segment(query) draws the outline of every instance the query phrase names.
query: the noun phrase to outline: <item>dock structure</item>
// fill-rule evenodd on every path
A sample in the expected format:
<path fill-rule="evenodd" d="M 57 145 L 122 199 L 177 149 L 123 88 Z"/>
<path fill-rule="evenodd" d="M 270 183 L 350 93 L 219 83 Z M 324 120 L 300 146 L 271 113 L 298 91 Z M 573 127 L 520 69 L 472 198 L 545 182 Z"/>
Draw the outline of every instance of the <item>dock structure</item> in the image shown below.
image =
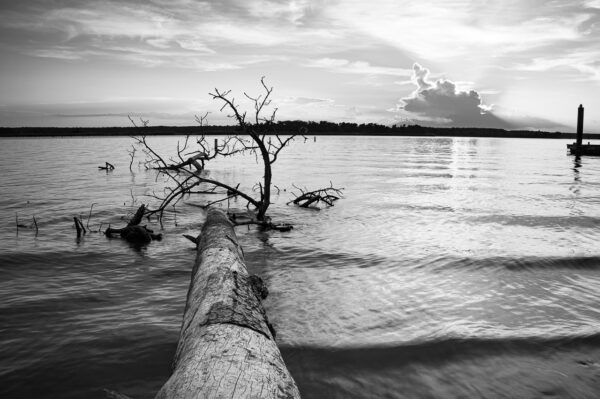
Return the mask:
<path fill-rule="evenodd" d="M 567 148 L 570 154 L 578 156 L 585 155 L 591 155 L 600 156 L 600 145 L 592 144 L 583 144 L 583 137 L 584 115 L 584 108 L 581 103 L 578 108 L 577 129 L 576 142 L 571 144 L 567 144 Z"/>
<path fill-rule="evenodd" d="M 300 399 L 299 391 L 284 362 L 274 338 L 274 331 L 269 323 L 261 301 L 267 295 L 259 277 L 248 275 L 242 250 L 237 240 L 232 224 L 225 213 L 218 209 L 209 209 L 206 221 L 197 242 L 197 256 L 192 272 L 178 345 L 174 361 L 172 374 L 157 395 L 158 399 L 191 398 L 274 398 Z"/>

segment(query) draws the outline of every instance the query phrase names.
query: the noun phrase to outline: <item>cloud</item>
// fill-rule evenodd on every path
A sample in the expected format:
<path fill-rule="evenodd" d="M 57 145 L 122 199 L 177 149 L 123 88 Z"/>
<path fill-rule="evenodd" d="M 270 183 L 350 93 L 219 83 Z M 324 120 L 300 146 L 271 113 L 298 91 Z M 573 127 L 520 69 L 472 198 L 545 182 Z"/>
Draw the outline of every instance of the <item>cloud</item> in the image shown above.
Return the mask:
<path fill-rule="evenodd" d="M 142 2 L 138 0 L 78 0 L 57 0 L 50 3 L 42 0 L 31 0 L 26 3 L 0 2 L 0 11 L 4 17 L 0 22 L 0 50 L 23 54 L 31 57 L 75 61 L 80 63 L 106 61 L 150 67 L 172 67 L 214 72 L 246 68 L 256 64 L 264 64 L 303 53 L 306 43 L 314 43 L 311 47 L 312 54 L 319 54 L 322 48 L 332 49 L 339 45 L 338 36 L 326 25 L 312 26 L 318 6 L 306 0 L 289 1 L 277 0 L 262 0 L 258 3 L 237 0 L 203 1 L 178 0 L 171 2 L 156 0 Z"/>
<path fill-rule="evenodd" d="M 278 101 L 278 103 L 288 105 L 304 105 L 313 104 L 326 103 L 330 104 L 334 102 L 332 99 L 314 98 L 304 97 L 300 97 L 292 96 Z"/>
<path fill-rule="evenodd" d="M 336 72 L 343 73 L 357 74 L 374 75 L 405 76 L 410 76 L 410 71 L 405 69 L 379 66 L 374 66 L 367 62 L 363 61 L 350 61 L 345 59 L 329 58 L 322 58 L 318 59 L 308 60 L 305 64 L 306 67 L 328 69 Z"/>
<path fill-rule="evenodd" d="M 70 48 L 66 48 L 61 46 L 55 46 L 57 47 L 47 49 L 43 49 L 33 50 L 26 53 L 29 55 L 42 58 L 51 58 L 65 60 L 80 60 L 84 57 L 81 53 L 73 52 Z"/>
<path fill-rule="evenodd" d="M 422 0 L 418 2 L 391 0 L 379 0 L 376 5 L 359 0 L 344 0 L 343 7 L 328 8 L 328 16 L 340 25 L 356 31 L 364 32 L 410 52 L 423 59 L 438 60 L 458 59 L 482 54 L 498 56 L 516 51 L 529 50 L 545 44 L 565 40 L 578 41 L 582 36 L 578 29 L 593 13 L 578 1 L 567 2 L 536 0 L 525 1 L 512 0 L 496 1 L 454 0 Z"/>
<path fill-rule="evenodd" d="M 552 46 L 559 42 L 567 44 L 563 52 L 569 54 L 577 43 L 590 50 L 597 58 L 598 0 L 566 2 L 535 0 L 525 2 L 514 0 L 497 2 L 466 0 L 425 0 L 418 2 L 379 0 L 376 5 L 358 0 L 345 0 L 343 5 L 336 1 L 282 0 L 210 0 L 198 1 L 80 0 L 29 0 L 25 2 L 0 2 L 3 17 L 0 27 L 14 32 L 2 32 L 0 44 L 7 44 L 18 50 L 38 51 L 54 46 L 72 46 L 73 52 L 110 45 L 111 40 L 136 39 L 141 52 L 147 50 L 146 45 L 165 50 L 187 49 L 197 51 L 202 55 L 215 53 L 232 55 L 247 51 L 275 54 L 305 54 L 310 42 L 310 52 L 331 56 L 342 49 L 362 50 L 374 42 L 385 43 L 391 47 L 430 60 L 472 58 L 480 57 L 477 65 L 486 64 L 489 58 L 530 52 L 542 46 Z M 191 50 L 185 57 L 199 57 Z"/>
<path fill-rule="evenodd" d="M 571 54 L 551 56 L 535 57 L 530 57 L 526 62 L 513 64 L 509 68 L 515 71 L 530 72 L 534 72 L 563 71 L 567 72 L 574 71 L 578 73 L 568 75 L 568 79 L 573 80 L 589 80 L 600 81 L 600 63 L 598 60 L 598 54 L 592 51 L 573 51 Z"/>
<path fill-rule="evenodd" d="M 511 125 L 513 125 L 515 129 L 532 130 L 559 131 L 565 132 L 568 131 L 573 131 L 573 127 L 559 122 L 553 121 L 543 118 L 524 114 L 513 109 L 509 109 L 502 106 L 494 106 L 494 114 L 498 116 L 504 120 L 509 121 Z"/>
<path fill-rule="evenodd" d="M 291 54 L 305 51 L 305 43 L 312 43 L 312 52 L 323 46 L 334 49 L 340 36 L 326 25 L 306 27 L 314 18 L 316 6 L 306 0 L 289 1 L 275 0 L 264 0 L 253 2 L 234 0 L 208 1 L 192 1 L 180 0 L 173 2 L 156 1 L 142 2 L 134 0 L 112 1 L 83 0 L 79 1 L 59 0 L 49 3 L 38 0 L 33 0 L 25 4 L 0 3 L 0 9 L 4 17 L 0 22 L 0 44 L 29 55 L 46 57 L 45 49 L 60 55 L 55 49 L 60 46 L 61 51 L 82 54 L 81 58 L 87 58 L 92 54 L 131 61 L 126 54 L 109 54 L 115 42 L 128 43 L 136 52 L 154 56 L 160 49 L 166 58 L 157 64 L 168 64 L 169 55 L 176 56 L 173 66 L 181 66 L 180 58 L 212 57 L 217 58 L 251 55 L 280 56 L 286 52 Z"/>
<path fill-rule="evenodd" d="M 420 66 L 417 62 L 413 66 L 413 81 L 417 83 L 418 90 L 426 90 L 431 88 L 432 84 L 428 80 L 429 70 Z"/>
<path fill-rule="evenodd" d="M 595 8 L 600 9 L 600 0 L 590 0 L 592 1 L 587 1 L 585 2 L 585 6 L 589 8 Z"/>
<path fill-rule="evenodd" d="M 460 90 L 455 82 L 445 79 L 429 80 L 429 70 L 416 62 L 413 66 L 412 82 L 416 85 L 416 90 L 409 96 L 401 99 L 401 103 L 396 110 L 401 109 L 404 113 L 399 117 L 423 124 L 442 126 L 465 127 L 497 128 L 512 130 L 518 129 L 555 131 L 566 129 L 565 125 L 547 119 L 516 113 L 505 108 L 484 104 L 478 91 L 474 90 Z M 486 92 L 496 92 L 494 89 Z"/>
<path fill-rule="evenodd" d="M 264 74 L 273 78 L 283 97 L 329 98 L 360 110 L 372 105 L 384 110 L 395 104 L 398 97 L 405 97 L 402 112 L 440 124 L 476 124 L 503 125 L 492 117 L 513 122 L 496 107 L 492 110 L 484 106 L 482 100 L 516 108 L 525 113 L 555 117 L 561 113 L 562 105 L 540 105 L 552 88 L 564 102 L 568 92 L 579 102 L 598 103 L 593 91 L 600 82 L 600 10 L 600 0 L 547 1 L 541 0 L 520 1 L 434 0 L 379 0 L 372 2 L 349 0 L 40 0 L 15 1 L 0 0 L 0 70 L 0 102 L 12 103 L 14 98 L 36 101 L 67 101 L 75 99 L 101 99 L 104 93 L 122 92 L 125 85 L 108 86 L 109 76 L 121 83 L 129 77 L 130 91 L 147 92 L 205 92 L 204 87 L 215 84 L 240 88 Z M 438 76 L 428 76 L 425 67 L 418 71 L 397 66 L 410 66 L 415 58 L 427 65 L 443 65 L 444 71 L 457 80 L 437 81 Z M 331 119 L 340 116 L 339 109 L 330 105 L 331 113 Z M 408 84 L 417 86 L 416 95 L 408 96 L 412 88 Z M 145 77 L 156 74 L 151 87 Z M 495 94 L 478 89 L 502 90 Z M 309 103 L 315 108 L 326 103 Z M 407 85 L 400 87 L 394 81 Z"/>
<path fill-rule="evenodd" d="M 195 125 L 194 116 L 205 111 L 210 111 L 210 123 L 221 124 L 228 122 L 227 116 L 219 112 L 219 105 L 210 99 L 166 97 L 114 97 L 101 101 L 82 101 L 62 103 L 49 103 L 10 105 L 0 105 L 0 120 L 5 127 L 31 126 L 83 127 L 104 126 L 131 126 L 128 117 L 149 119 L 152 126 L 163 125 L 181 125 L 186 126 Z"/>
<path fill-rule="evenodd" d="M 434 82 L 429 80 L 429 70 L 416 63 L 413 66 L 413 74 L 412 79 L 417 88 L 410 96 L 402 99 L 402 104 L 398 107 L 415 115 L 417 119 L 438 125 L 444 125 L 468 127 L 511 128 L 511 125 L 491 113 L 491 107 L 484 105 L 478 92 L 474 90 L 464 91 L 458 90 L 455 83 L 449 80 L 439 79 Z"/>

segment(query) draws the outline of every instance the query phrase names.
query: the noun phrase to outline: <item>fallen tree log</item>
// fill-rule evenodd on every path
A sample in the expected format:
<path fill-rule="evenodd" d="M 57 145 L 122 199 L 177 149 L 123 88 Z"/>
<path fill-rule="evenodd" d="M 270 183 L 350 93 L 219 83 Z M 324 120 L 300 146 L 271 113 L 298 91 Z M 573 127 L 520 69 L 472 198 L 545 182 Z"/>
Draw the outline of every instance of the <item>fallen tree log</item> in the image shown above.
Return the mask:
<path fill-rule="evenodd" d="M 260 289 L 256 276 L 248 276 L 241 249 L 231 223 L 223 211 L 210 208 L 198 242 L 197 255 L 192 275 L 172 374 L 155 398 L 300 398 L 298 389 L 284 363 L 263 307 L 260 301 L 267 294 Z"/>

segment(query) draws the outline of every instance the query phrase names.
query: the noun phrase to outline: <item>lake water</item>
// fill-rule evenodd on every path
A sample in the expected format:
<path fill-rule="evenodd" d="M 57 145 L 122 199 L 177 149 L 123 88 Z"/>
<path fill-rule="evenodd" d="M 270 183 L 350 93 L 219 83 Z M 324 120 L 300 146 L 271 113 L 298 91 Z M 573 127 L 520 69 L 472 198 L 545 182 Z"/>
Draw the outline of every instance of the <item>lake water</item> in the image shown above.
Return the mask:
<path fill-rule="evenodd" d="M 274 183 L 280 190 L 270 211 L 273 220 L 294 224 L 292 232 L 263 232 L 242 226 L 236 229 L 250 272 L 261 275 L 271 290 L 265 305 L 286 362 L 304 398 L 597 398 L 600 388 L 600 158 L 586 157 L 579 162 L 566 154 L 565 141 L 551 140 L 402 137 L 311 137 L 284 150 L 274 168 Z M 104 398 L 104 387 L 136 398 L 152 398 L 168 377 L 177 341 L 194 255 L 191 244 L 181 234 L 198 234 L 203 221 L 202 198 L 193 197 L 169 210 L 162 226 L 151 223 L 165 238 L 138 251 L 121 241 L 93 232 L 77 240 L 72 217 L 80 215 L 93 231 L 123 225 L 140 203 L 155 203 L 150 194 L 160 195 L 165 179 L 139 165 L 140 150 L 130 172 L 128 151 L 132 138 L 63 138 L 0 139 L 0 398 Z M 295 186 L 314 188 L 330 185 L 345 188 L 344 197 L 332 208 L 315 211 L 286 205 Z M 253 157 L 227 159 L 208 166 L 210 175 L 250 189 L 262 174 Z M 173 151 L 178 137 L 149 138 L 157 149 Z M 96 169 L 107 160 L 117 167 L 109 173 Z M 34 215 L 40 229 L 16 228 L 16 222 L 30 226 Z M 245 209 L 245 203 L 231 201 L 230 208 Z"/>

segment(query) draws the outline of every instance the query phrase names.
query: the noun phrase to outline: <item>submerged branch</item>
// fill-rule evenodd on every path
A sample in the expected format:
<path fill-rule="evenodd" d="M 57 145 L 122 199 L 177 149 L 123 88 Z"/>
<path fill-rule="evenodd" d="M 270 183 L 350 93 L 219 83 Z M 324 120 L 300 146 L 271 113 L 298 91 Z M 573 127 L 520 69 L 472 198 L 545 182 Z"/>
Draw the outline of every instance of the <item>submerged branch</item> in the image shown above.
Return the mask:
<path fill-rule="evenodd" d="M 339 200 L 342 196 L 343 188 L 335 188 L 330 181 L 330 187 L 322 188 L 315 190 L 309 191 L 305 189 L 302 189 L 294 185 L 294 187 L 300 191 L 300 194 L 296 195 L 295 199 L 288 202 L 288 205 L 293 203 L 295 205 L 306 208 L 318 208 L 319 203 L 324 203 L 327 207 L 333 206 L 335 201 Z"/>
<path fill-rule="evenodd" d="M 108 162 L 105 162 L 105 166 L 98 166 L 98 169 L 101 170 L 111 171 L 115 169 L 114 165 Z"/>
<path fill-rule="evenodd" d="M 119 229 L 114 229 L 109 226 L 105 232 L 106 237 L 111 237 L 116 234 L 120 234 L 120 237 L 133 244 L 146 244 L 154 240 L 162 240 L 162 234 L 154 234 L 153 230 L 149 229 L 145 226 L 139 226 L 146 211 L 145 205 L 141 205 L 126 226 L 126 227 Z"/>

